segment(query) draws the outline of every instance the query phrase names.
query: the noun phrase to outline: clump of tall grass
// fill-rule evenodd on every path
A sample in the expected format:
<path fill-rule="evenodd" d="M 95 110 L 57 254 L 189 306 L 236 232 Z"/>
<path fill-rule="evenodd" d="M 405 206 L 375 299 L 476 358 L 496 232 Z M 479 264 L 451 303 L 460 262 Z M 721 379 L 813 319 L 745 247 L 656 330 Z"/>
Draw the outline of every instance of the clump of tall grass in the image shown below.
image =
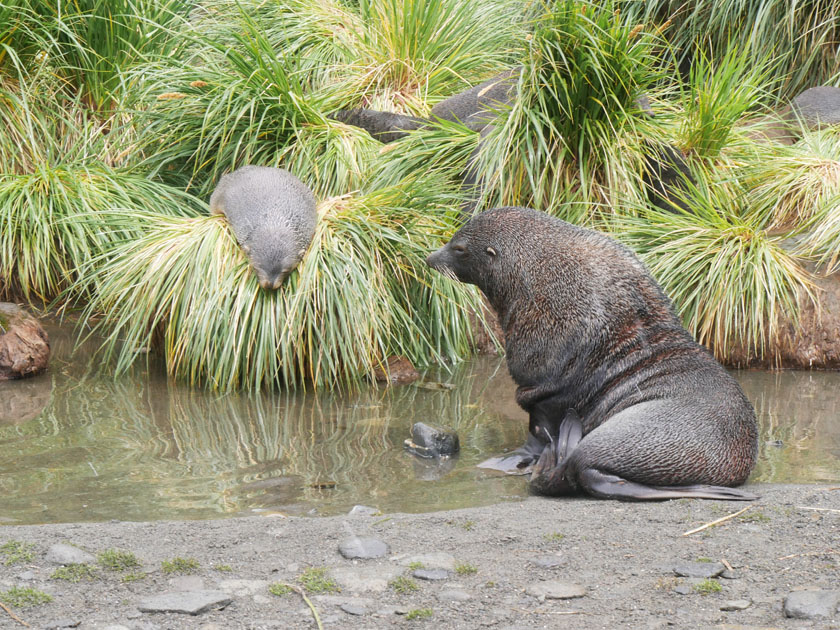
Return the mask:
<path fill-rule="evenodd" d="M 660 74 L 653 55 L 654 38 L 638 25 L 630 26 L 623 21 L 610 2 L 602 5 L 563 0 L 552 5 L 537 21 L 525 60 L 517 98 L 505 122 L 498 124 L 485 140 L 479 153 L 478 170 L 492 190 L 490 205 L 519 204 L 550 210 L 563 203 L 565 191 L 580 189 L 584 197 L 594 201 L 608 199 L 616 190 L 636 188 L 642 158 L 641 138 L 655 136 L 657 125 L 643 116 L 637 99 L 653 87 Z"/>
<path fill-rule="evenodd" d="M 829 214 L 838 212 L 835 198 L 840 194 L 840 135 L 830 131 L 803 131 L 803 138 L 791 147 L 780 146 L 763 156 L 761 163 L 747 166 L 745 177 L 753 204 L 767 215 L 772 229 L 819 229 L 818 225 Z"/>
<path fill-rule="evenodd" d="M 181 0 L 120 0 L 105 2 L 98 0 L 78 0 L 58 3 L 44 0 L 0 0 L 0 23 L 4 28 L 0 35 L 0 45 L 7 45 L 6 50 L 0 50 L 0 70 L 12 50 L 27 66 L 48 60 L 57 76 L 87 105 L 98 111 L 113 109 L 123 98 L 125 72 L 145 58 L 147 54 L 166 55 L 173 53 L 179 44 L 176 33 L 183 24 L 190 4 Z"/>
<path fill-rule="evenodd" d="M 166 214 L 178 214 L 191 203 L 183 194 L 162 184 L 150 181 L 136 171 L 108 165 L 120 162 L 120 155 L 131 148 L 121 144 L 127 137 L 117 130 L 115 120 L 103 121 L 81 105 L 81 95 L 69 93 L 45 63 L 27 72 L 15 52 L 7 49 L 9 65 L 16 72 L 0 78 L 0 261 L 0 284 L 4 295 L 15 294 L 29 300 L 50 300 L 79 279 L 80 269 L 116 240 L 137 233 L 138 226 L 117 210 L 143 208 Z"/>
<path fill-rule="evenodd" d="M 778 59 L 777 76 L 781 78 L 777 97 L 790 98 L 805 89 L 832 81 L 840 72 L 840 57 L 837 46 L 840 36 L 840 2 L 836 0 L 814 0 L 807 2 L 790 2 L 786 0 L 770 0 L 766 2 L 744 2 L 736 0 L 704 0 L 688 3 L 678 0 L 651 0 L 647 2 L 622 0 L 618 5 L 626 18 L 659 27 L 670 44 L 682 68 L 686 69 L 696 62 L 698 51 L 708 59 L 723 59 L 733 42 L 742 41 L 747 44 L 743 54 L 748 59 Z"/>
<path fill-rule="evenodd" d="M 674 208 L 674 212 L 642 211 L 636 216 L 623 216 L 615 219 L 616 237 L 630 245 L 641 257 L 672 300 L 685 325 L 698 341 L 710 348 L 719 359 L 724 359 L 733 344 L 740 344 L 760 358 L 776 337 L 778 323 L 784 319 L 795 321 L 798 315 L 797 295 L 802 292 L 810 295 L 811 284 L 809 276 L 783 246 L 782 238 L 767 233 L 765 218 L 745 207 L 746 194 L 735 181 L 720 187 L 717 182 L 700 179 L 696 185 L 687 184 L 688 190 L 680 196 L 687 209 Z"/>
<path fill-rule="evenodd" d="M 687 85 L 682 93 L 683 116 L 679 133 L 681 148 L 699 158 L 707 160 L 716 160 L 732 138 L 736 125 L 747 111 L 755 108 L 766 98 L 772 82 L 770 75 L 773 63 L 766 58 L 757 60 L 745 54 L 741 46 L 732 46 L 719 58 L 709 59 L 699 50 L 691 67 Z"/>
<path fill-rule="evenodd" d="M 90 266 L 96 290 L 85 312 L 88 319 L 98 312 L 104 316 L 98 328 L 105 336 L 104 357 L 115 359 L 116 372 L 123 372 L 150 349 L 161 352 L 169 373 L 188 382 L 222 390 L 284 386 L 344 387 L 363 378 L 371 378 L 375 367 L 392 354 L 404 355 L 417 364 L 461 357 L 469 351 L 471 332 L 468 317 L 470 310 L 481 312 L 477 295 L 433 273 L 424 264 L 425 257 L 454 227 L 453 214 L 445 210 L 446 197 L 429 180 L 323 200 L 319 205 L 319 219 L 312 245 L 300 264 L 278 291 L 262 291 L 223 217 L 215 216 L 180 218 L 145 215 L 147 233 L 138 240 L 124 242 Z"/>

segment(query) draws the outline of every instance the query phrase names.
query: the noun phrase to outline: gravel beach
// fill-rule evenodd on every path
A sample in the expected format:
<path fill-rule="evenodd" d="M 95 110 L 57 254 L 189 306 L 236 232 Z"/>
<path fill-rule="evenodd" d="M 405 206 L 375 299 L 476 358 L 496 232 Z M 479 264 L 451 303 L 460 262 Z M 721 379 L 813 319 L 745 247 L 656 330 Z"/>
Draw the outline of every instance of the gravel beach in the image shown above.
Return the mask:
<path fill-rule="evenodd" d="M 198 521 L 80 523 L 0 527 L 0 628 L 69 628 L 115 630 L 313 628 L 478 628 L 840 628 L 840 486 L 753 484 L 746 488 L 762 496 L 754 503 L 690 500 L 636 504 L 580 498 L 559 500 L 535 497 L 483 507 L 423 514 L 380 514 L 374 503 L 344 516 L 303 518 L 273 515 Z M 39 592 L 50 596 L 52 601 L 30 605 Z M 721 518 L 718 524 L 687 533 Z"/>

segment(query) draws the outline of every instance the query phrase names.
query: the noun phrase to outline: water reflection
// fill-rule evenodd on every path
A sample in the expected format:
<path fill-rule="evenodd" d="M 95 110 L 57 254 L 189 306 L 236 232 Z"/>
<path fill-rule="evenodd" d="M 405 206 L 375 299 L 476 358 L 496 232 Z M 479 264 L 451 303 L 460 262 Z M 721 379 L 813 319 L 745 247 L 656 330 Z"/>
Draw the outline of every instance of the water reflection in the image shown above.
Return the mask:
<path fill-rule="evenodd" d="M 431 371 L 426 378 L 455 384 L 453 391 L 434 391 L 415 387 L 369 388 L 353 395 L 311 394 L 213 395 L 145 374 L 115 381 L 87 360 L 85 350 L 70 358 L 71 340 L 52 327 L 53 357 L 50 372 L 38 383 L 15 390 L 0 389 L 0 461 L 0 492 L 3 521 L 24 523 L 119 519 L 134 520 L 213 517 L 268 511 L 296 514 L 344 512 L 358 502 L 389 511 L 425 511 L 477 505 L 527 495 L 523 478 L 503 477 L 474 467 L 481 459 L 522 444 L 527 426 L 525 415 L 513 403 L 513 387 L 501 361 L 486 359 L 462 366 L 452 374 Z M 762 453 L 753 479 L 761 481 L 840 481 L 840 427 L 836 420 L 840 400 L 839 375 L 830 373 L 790 373 L 740 372 L 736 374 L 758 410 L 762 426 Z M 403 452 L 402 444 L 416 420 L 449 425 L 459 431 L 461 455 L 441 465 L 416 459 Z"/>

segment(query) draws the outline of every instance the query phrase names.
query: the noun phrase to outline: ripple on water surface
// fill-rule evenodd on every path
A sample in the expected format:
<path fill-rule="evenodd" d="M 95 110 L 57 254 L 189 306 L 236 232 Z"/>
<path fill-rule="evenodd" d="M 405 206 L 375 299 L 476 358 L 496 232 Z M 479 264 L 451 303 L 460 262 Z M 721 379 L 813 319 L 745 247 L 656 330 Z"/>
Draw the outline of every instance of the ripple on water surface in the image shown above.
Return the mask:
<path fill-rule="evenodd" d="M 527 417 L 513 402 L 514 387 L 501 360 L 485 358 L 458 366 L 453 373 L 429 372 L 425 378 L 455 384 L 455 389 L 434 391 L 412 386 L 392 388 L 371 387 L 352 394 L 285 393 L 216 395 L 143 374 L 117 380 L 99 371 L 84 350 L 71 356 L 72 341 L 54 326 L 49 328 L 54 353 L 49 373 L 27 381 L 0 383 L 0 523 L 35 523 L 117 519 L 132 520 L 209 518 L 276 511 L 287 514 L 341 514 L 358 502 L 389 511 L 421 512 L 479 505 L 528 495 L 524 478 L 500 476 L 474 467 L 483 459 L 521 445 L 527 430 Z M 761 429 L 761 458 L 751 479 L 763 482 L 839 482 L 840 474 L 840 374 L 825 372 L 778 372 L 741 371 L 735 373 L 758 412 Z M 441 463 L 420 460 L 405 453 L 401 446 L 414 421 L 447 424 L 459 431 L 461 456 Z"/>

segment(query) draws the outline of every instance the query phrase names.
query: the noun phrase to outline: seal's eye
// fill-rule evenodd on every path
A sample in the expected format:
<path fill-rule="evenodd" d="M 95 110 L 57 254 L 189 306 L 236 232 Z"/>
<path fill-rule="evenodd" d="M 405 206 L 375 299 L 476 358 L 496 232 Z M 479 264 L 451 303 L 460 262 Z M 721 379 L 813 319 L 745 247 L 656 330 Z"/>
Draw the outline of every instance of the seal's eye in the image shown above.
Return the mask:
<path fill-rule="evenodd" d="M 498 254 L 497 253 L 495 249 L 491 247 L 487 247 L 485 251 L 489 256 L 494 257 Z"/>
<path fill-rule="evenodd" d="M 453 249 L 456 254 L 461 255 L 465 253 L 466 249 L 463 245 L 459 244 L 458 244 L 453 246 Z"/>

